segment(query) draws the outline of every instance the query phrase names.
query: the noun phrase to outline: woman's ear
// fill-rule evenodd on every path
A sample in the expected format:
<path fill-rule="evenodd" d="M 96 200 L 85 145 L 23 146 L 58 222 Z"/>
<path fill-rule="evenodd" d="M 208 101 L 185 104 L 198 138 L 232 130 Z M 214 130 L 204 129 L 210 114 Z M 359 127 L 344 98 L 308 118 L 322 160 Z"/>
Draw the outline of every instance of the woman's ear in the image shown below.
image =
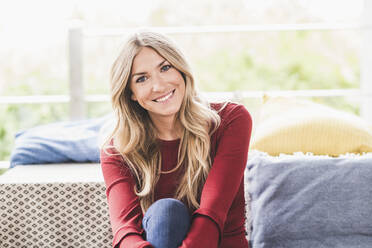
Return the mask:
<path fill-rule="evenodd" d="M 131 92 L 131 100 L 136 101 L 137 101 L 137 98 L 133 92 Z"/>

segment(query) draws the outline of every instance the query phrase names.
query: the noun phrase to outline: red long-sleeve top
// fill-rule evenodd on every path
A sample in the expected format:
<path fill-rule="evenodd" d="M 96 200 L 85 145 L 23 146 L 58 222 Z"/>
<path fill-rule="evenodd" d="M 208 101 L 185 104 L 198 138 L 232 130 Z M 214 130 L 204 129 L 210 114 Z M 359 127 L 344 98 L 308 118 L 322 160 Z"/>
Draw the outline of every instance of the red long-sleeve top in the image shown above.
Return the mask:
<path fill-rule="evenodd" d="M 247 110 L 241 105 L 230 103 L 219 113 L 222 122 L 211 138 L 211 158 L 213 162 L 206 181 L 202 189 L 199 208 L 193 212 L 190 229 L 180 248 L 216 247 L 225 248 L 245 248 L 249 246 L 245 236 L 245 206 L 243 176 L 246 163 L 252 126 L 252 120 Z M 141 223 L 143 216 L 138 197 L 134 192 L 135 180 L 126 164 L 119 155 L 108 155 L 101 149 L 101 165 L 105 182 L 111 223 L 114 237 L 113 242 L 113 247 L 128 248 L 152 247 L 150 243 L 142 238 L 143 231 Z M 163 198 L 173 197 L 182 172 L 179 170 L 168 174 L 161 174 L 155 189 L 155 200 Z M 179 140 L 165 141 L 159 140 L 162 160 L 162 171 L 168 171 L 175 167 L 177 163 Z M 221 104 L 212 104 L 212 108 L 219 109 Z M 108 153 L 118 153 L 113 148 Z"/>

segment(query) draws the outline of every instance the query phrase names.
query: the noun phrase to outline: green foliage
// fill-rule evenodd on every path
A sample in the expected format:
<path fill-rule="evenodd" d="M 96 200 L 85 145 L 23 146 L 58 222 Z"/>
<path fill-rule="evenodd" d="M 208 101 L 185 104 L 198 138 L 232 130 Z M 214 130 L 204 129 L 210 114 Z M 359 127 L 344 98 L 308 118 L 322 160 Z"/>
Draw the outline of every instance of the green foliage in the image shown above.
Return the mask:
<path fill-rule="evenodd" d="M 51 104 L 47 105 L 43 104 L 36 104 L 32 105 L 0 105 L 0 160 L 9 160 L 11 151 L 14 145 L 14 139 L 17 132 L 30 128 L 35 126 L 68 119 L 68 108 L 67 104 Z"/>
<path fill-rule="evenodd" d="M 1 175 L 6 172 L 7 169 L 0 169 L 0 175 Z"/>
<path fill-rule="evenodd" d="M 87 104 L 87 114 L 88 118 L 95 118 L 104 116 L 112 112 L 111 105 L 112 104 L 108 102 L 106 103 L 91 103 Z"/>
<path fill-rule="evenodd" d="M 229 91 L 329 89 L 359 88 L 359 61 L 357 47 L 349 45 L 344 33 L 332 32 L 316 32 L 302 31 L 300 32 L 273 32 L 234 36 L 229 40 L 227 36 L 218 38 L 212 37 L 208 40 L 204 41 L 206 37 L 183 39 L 187 48 L 186 40 L 189 40 L 189 51 L 195 51 L 190 56 L 195 73 L 198 86 L 202 91 Z M 14 136 L 18 131 L 39 125 L 57 121 L 68 120 L 68 104 L 33 104 L 31 105 L 0 105 L 0 160 L 8 160 L 14 144 Z M 58 76 L 46 76 L 54 73 L 44 73 L 46 68 L 52 72 L 51 65 L 61 57 L 55 55 L 56 59 L 24 73 L 19 83 L 7 85 L 4 95 L 61 94 L 66 94 L 68 85 L 65 73 Z M 112 44 L 106 43 L 97 45 L 89 43 L 85 47 L 87 55 L 84 59 L 84 79 L 87 94 L 109 94 L 108 72 L 113 60 Z M 314 98 L 315 101 L 355 113 L 359 113 L 358 104 L 342 97 Z M 87 118 L 99 117 L 111 112 L 111 103 L 88 103 L 87 108 Z M 243 102 L 251 112 L 260 106 L 260 99 L 243 99 Z M 161 12 L 158 19 L 159 23 L 163 22 Z M 348 32 L 346 37 L 353 36 Z"/>
<path fill-rule="evenodd" d="M 358 87 L 359 81 L 359 73 L 358 54 L 355 49 L 346 50 L 341 47 L 345 44 L 338 44 L 334 34 L 316 32 L 303 31 L 299 32 L 283 32 L 270 35 L 266 38 L 272 42 L 261 42 L 258 37 L 252 36 L 240 41 L 240 42 L 246 45 L 236 53 L 231 49 L 217 50 L 210 55 L 208 59 L 202 58 L 197 61 L 198 66 L 196 72 L 199 77 L 199 81 L 202 89 L 206 91 L 264 90 L 293 90 L 316 89 L 329 89 L 352 88 Z M 327 40 L 334 39 L 326 43 L 316 44 L 322 40 Z"/>

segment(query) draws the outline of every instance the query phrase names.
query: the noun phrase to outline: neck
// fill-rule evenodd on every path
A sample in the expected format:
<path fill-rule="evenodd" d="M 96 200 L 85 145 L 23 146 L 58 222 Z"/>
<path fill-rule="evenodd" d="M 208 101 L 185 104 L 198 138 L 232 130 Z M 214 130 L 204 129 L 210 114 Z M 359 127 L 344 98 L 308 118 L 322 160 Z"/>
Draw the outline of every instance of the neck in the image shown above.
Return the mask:
<path fill-rule="evenodd" d="M 164 140 L 173 140 L 177 139 L 181 137 L 181 130 L 182 130 L 180 122 L 175 119 L 175 117 L 165 117 L 163 118 L 157 118 L 152 119 L 153 122 L 158 132 L 158 138 Z"/>

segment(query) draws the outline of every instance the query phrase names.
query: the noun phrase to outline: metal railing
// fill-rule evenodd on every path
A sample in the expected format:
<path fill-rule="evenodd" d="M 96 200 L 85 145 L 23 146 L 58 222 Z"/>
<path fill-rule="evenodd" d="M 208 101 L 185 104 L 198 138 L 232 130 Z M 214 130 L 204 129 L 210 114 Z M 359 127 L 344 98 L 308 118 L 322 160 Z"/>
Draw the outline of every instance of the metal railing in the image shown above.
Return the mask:
<path fill-rule="evenodd" d="M 194 34 L 217 33 L 230 33 L 259 32 L 282 31 L 303 31 L 308 30 L 312 31 L 327 30 L 353 30 L 362 28 L 361 24 L 355 22 L 353 23 L 317 23 L 295 24 L 276 24 L 254 25 L 219 25 L 191 26 L 169 27 L 151 27 L 151 30 L 167 34 Z M 130 28 L 119 28 L 91 29 L 87 28 L 80 33 L 85 37 L 96 37 L 121 36 L 124 34 L 133 32 L 138 29 Z M 82 27 L 81 23 L 77 22 L 73 25 L 77 28 Z"/>
<path fill-rule="evenodd" d="M 258 97 L 264 94 L 271 95 L 300 96 L 344 96 L 351 95 L 361 97 L 361 115 L 370 122 L 372 123 L 372 70 L 369 70 L 372 66 L 372 16 L 366 13 L 372 13 L 372 1 L 366 1 L 364 8 L 363 22 L 359 23 L 324 23 L 290 24 L 258 25 L 224 26 L 208 26 L 186 27 L 151 27 L 152 30 L 168 34 L 185 34 L 208 33 L 264 32 L 275 31 L 323 30 L 361 30 L 362 36 L 361 69 L 361 78 L 360 89 L 342 90 L 337 89 L 327 90 L 292 91 L 264 92 L 259 91 L 241 92 L 208 92 L 204 95 L 213 99 L 219 99 L 223 98 L 230 99 L 239 99 L 247 97 Z M 83 29 L 83 27 L 78 25 L 71 29 L 69 41 L 74 41 L 77 43 L 69 42 L 73 47 L 69 50 L 74 52 L 70 52 L 70 64 L 77 66 L 70 74 L 71 84 L 71 90 L 79 93 L 71 93 L 71 118 L 77 118 L 84 116 L 83 107 L 84 103 L 83 98 L 80 93 L 83 87 L 82 76 L 82 63 L 76 65 L 75 61 L 82 61 L 82 51 L 76 48 L 82 48 L 82 41 L 83 37 L 95 37 L 120 36 L 135 30 L 133 29 Z"/>
<path fill-rule="evenodd" d="M 10 165 L 10 162 L 8 161 L 0 161 L 0 169 L 8 169 Z"/>
<path fill-rule="evenodd" d="M 152 30 L 168 34 L 222 33 L 286 31 L 313 30 L 361 30 L 362 38 L 361 67 L 360 69 L 361 77 L 360 89 L 344 89 L 316 90 L 272 91 L 247 91 L 225 92 L 205 92 L 204 94 L 207 98 L 215 100 L 229 99 L 233 100 L 245 98 L 258 98 L 265 94 L 273 96 L 295 96 L 316 97 L 345 96 L 356 96 L 361 97 L 361 115 L 367 120 L 372 123 L 372 69 L 372 28 L 372 15 L 367 14 L 372 12 L 372 1 L 365 1 L 363 20 L 361 23 L 324 23 L 290 24 L 256 25 L 220 26 L 175 27 L 151 27 Z M 69 46 L 69 75 L 70 91 L 69 95 L 25 96 L 0 97 L 0 103 L 23 104 L 50 103 L 69 103 L 70 107 L 70 119 L 80 119 L 85 118 L 85 102 L 104 102 L 109 101 L 109 96 L 105 95 L 84 95 L 83 64 L 83 55 L 84 39 L 88 37 L 95 37 L 120 36 L 133 31 L 133 29 L 85 29 L 81 23 L 75 22 L 71 27 L 68 34 Z"/>
<path fill-rule="evenodd" d="M 202 95 L 206 97 L 209 100 L 235 100 L 249 98 L 261 98 L 265 95 L 275 97 L 281 96 L 282 97 L 336 97 L 340 96 L 351 97 L 372 97 L 364 93 L 359 89 L 331 89 L 329 90 L 288 90 L 266 91 L 244 91 L 222 92 L 202 92 Z M 0 104 L 30 104 L 53 103 L 70 103 L 71 99 L 69 95 L 34 95 L 32 96 L 6 96 L 0 98 Z M 108 102 L 110 99 L 108 95 L 87 95 L 82 98 L 83 102 L 94 103 L 104 102 Z"/>

